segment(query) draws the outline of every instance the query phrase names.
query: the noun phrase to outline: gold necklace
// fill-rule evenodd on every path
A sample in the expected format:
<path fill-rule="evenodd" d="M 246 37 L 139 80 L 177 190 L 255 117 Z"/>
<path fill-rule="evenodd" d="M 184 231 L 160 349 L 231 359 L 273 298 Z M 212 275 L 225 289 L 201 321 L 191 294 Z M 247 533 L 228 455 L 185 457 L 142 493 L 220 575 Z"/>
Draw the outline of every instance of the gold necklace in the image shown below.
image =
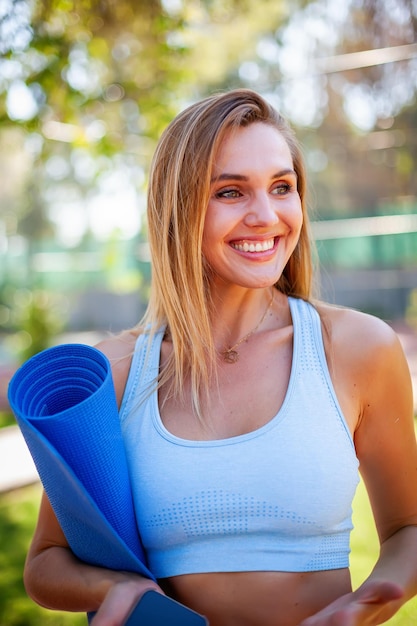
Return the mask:
<path fill-rule="evenodd" d="M 236 349 L 239 345 L 250 338 L 256 331 L 261 325 L 265 319 L 267 314 L 271 308 L 274 298 L 274 291 L 273 289 L 271 299 L 266 309 L 261 318 L 255 327 L 235 344 L 229 348 L 222 351 L 221 354 L 225 362 L 232 364 L 236 363 L 239 359 L 239 353 Z"/>

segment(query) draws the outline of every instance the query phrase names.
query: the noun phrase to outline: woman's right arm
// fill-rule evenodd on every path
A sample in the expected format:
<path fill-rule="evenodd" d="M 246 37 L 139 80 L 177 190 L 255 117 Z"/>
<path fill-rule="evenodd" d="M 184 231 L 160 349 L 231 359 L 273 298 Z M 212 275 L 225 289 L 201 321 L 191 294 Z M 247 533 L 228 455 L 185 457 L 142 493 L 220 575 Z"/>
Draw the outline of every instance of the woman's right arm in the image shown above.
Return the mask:
<path fill-rule="evenodd" d="M 100 613 L 94 621 L 95 626 L 117 626 L 122 623 L 134 602 L 148 589 L 162 590 L 154 582 L 134 573 L 115 571 L 90 565 L 81 561 L 72 553 L 47 497 L 43 494 L 37 526 L 27 557 L 24 572 L 24 581 L 27 593 L 35 602 L 48 609 L 79 612 L 95 612 L 102 606 Z M 125 605 L 120 602 L 124 598 Z"/>
<path fill-rule="evenodd" d="M 128 572 L 115 571 L 87 564 L 79 560 L 72 552 L 46 495 L 43 494 L 36 530 L 27 556 L 24 573 L 24 581 L 27 593 L 36 602 L 42 606 L 54 610 L 81 612 L 98 612 L 92 623 L 96 626 L 120 626 L 133 605 L 147 589 L 154 589 L 163 593 L 156 583 L 140 575 Z M 136 334 L 127 331 L 119 336 L 102 342 L 97 347 L 103 351 L 113 364 L 112 371 L 118 405 L 121 403 L 136 338 Z"/>

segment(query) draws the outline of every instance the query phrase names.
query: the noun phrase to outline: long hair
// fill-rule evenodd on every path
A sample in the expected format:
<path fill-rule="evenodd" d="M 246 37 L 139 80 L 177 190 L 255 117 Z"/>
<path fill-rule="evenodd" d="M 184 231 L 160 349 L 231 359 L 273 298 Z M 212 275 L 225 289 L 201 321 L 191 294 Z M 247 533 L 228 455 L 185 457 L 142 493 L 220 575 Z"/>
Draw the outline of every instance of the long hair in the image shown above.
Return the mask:
<path fill-rule="evenodd" d="M 212 312 L 209 288 L 209 274 L 202 257 L 202 240 L 206 211 L 210 195 L 210 184 L 214 158 L 225 135 L 231 128 L 246 126 L 258 122 L 268 124 L 280 132 L 288 144 L 297 176 L 297 187 L 302 206 L 303 220 L 299 241 L 275 287 L 286 295 L 310 299 L 312 287 L 312 264 L 309 227 L 306 205 L 306 178 L 302 154 L 294 134 L 285 120 L 265 99 L 251 90 L 239 89 L 211 96 L 188 107 L 175 118 L 162 134 L 152 160 L 149 179 L 147 211 L 152 270 L 151 294 L 148 307 L 141 324 L 151 328 L 151 333 L 165 324 L 173 347 L 171 356 L 160 375 L 159 384 L 169 383 L 170 392 L 183 398 L 185 377 L 190 375 L 192 403 L 195 414 L 202 419 L 201 400 L 215 371 L 215 352 L 210 323 Z"/>

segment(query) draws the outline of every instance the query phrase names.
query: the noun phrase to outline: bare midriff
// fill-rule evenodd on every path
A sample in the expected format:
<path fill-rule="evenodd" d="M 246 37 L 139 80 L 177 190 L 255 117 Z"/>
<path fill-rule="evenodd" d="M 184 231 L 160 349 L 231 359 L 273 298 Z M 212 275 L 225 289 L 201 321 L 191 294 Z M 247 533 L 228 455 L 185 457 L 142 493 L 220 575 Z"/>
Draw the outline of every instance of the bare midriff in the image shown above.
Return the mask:
<path fill-rule="evenodd" d="M 302 620 L 315 613 L 339 597 L 352 590 L 349 569 L 340 569 L 303 573 L 269 572 L 209 573 L 182 575 L 158 581 L 167 594 L 207 617 L 211 626 L 297 626 Z"/>

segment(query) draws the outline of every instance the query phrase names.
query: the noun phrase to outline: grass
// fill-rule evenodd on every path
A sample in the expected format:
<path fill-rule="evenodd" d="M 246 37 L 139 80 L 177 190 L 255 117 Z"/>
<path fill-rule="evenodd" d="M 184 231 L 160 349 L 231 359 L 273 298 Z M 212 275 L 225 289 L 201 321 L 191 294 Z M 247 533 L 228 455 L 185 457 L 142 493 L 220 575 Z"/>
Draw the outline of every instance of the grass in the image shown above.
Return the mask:
<path fill-rule="evenodd" d="M 86 626 L 87 621 L 84 615 L 55 612 L 51 612 L 36 605 L 27 596 L 23 587 L 22 576 L 23 567 L 26 554 L 36 521 L 41 491 L 41 487 L 37 484 L 5 494 L 0 494 L 0 540 L 1 544 L 0 557 L 0 626 L 65 626 Z"/>
<path fill-rule="evenodd" d="M 86 619 L 84 615 L 49 611 L 34 604 L 26 595 L 22 581 L 22 572 L 26 553 L 36 521 L 41 491 L 40 486 L 36 484 L 7 494 L 0 494 L 0 538 L 1 543 L 0 558 L 0 626 L 75 626 L 86 626 Z M 352 554 L 351 559 L 353 584 L 356 588 L 370 572 L 378 554 L 378 544 L 376 532 L 365 490 L 361 482 L 354 503 L 354 520 L 355 528 L 352 534 Z M 390 626 L 409 626 L 417 623 L 417 597 L 408 603 L 390 620 L 386 624 Z"/>
<path fill-rule="evenodd" d="M 0 411 L 0 428 L 16 424 L 16 421 L 13 415 L 9 412 Z"/>
<path fill-rule="evenodd" d="M 352 533 L 351 544 L 352 549 L 351 562 L 352 581 L 354 588 L 357 588 L 370 573 L 377 558 L 379 549 L 378 540 L 369 502 L 364 485 L 361 481 L 353 505 L 354 512 L 353 519 L 355 528 Z M 405 605 L 389 620 L 385 624 L 391 626 L 410 626 L 417 623 L 417 596 Z M 409 558 L 416 558 L 412 554 Z"/>

